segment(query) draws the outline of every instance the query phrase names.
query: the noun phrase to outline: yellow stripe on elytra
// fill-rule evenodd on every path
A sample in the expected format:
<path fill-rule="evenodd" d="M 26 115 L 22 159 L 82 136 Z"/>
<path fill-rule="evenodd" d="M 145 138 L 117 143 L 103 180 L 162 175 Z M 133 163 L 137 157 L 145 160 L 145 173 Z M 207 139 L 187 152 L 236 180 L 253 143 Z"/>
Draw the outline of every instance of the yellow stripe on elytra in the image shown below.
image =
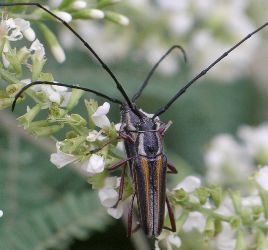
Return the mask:
<path fill-rule="evenodd" d="M 150 181 L 149 172 L 149 168 L 148 163 L 146 158 L 142 157 L 141 162 L 142 169 L 144 176 L 145 187 L 146 197 L 146 208 L 148 229 L 150 229 L 151 214 L 150 213 L 150 192 L 149 185 Z"/>
<path fill-rule="evenodd" d="M 159 219 L 160 207 L 160 198 L 161 194 L 160 193 L 161 185 L 160 181 L 161 183 L 161 173 L 163 161 L 163 156 L 160 156 L 156 163 L 157 183 L 157 189 L 156 187 L 158 201 L 157 208 L 157 214 Z M 159 228 L 159 225 L 158 226 Z"/>

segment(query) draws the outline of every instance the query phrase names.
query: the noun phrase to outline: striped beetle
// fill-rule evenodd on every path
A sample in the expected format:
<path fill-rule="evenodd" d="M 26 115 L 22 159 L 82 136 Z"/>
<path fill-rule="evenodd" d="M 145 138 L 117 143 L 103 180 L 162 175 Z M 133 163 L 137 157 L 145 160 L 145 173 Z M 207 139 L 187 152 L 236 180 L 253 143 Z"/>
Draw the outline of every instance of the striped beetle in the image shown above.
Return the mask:
<path fill-rule="evenodd" d="M 121 101 L 94 90 L 87 88 L 59 83 L 43 81 L 35 81 L 24 87 L 19 91 L 15 97 L 12 107 L 13 111 L 17 100 L 24 91 L 33 85 L 42 84 L 64 86 L 79 89 L 93 93 L 121 106 L 121 120 L 122 124 L 119 133 L 119 139 L 123 139 L 127 158 L 112 166 L 109 170 L 114 170 L 125 165 L 127 163 L 129 167 L 133 184 L 133 194 L 128 219 L 128 235 L 130 236 L 132 232 L 132 218 L 134 198 L 137 197 L 137 201 L 140 217 L 141 226 L 145 233 L 149 237 L 155 237 L 159 235 L 163 228 L 176 232 L 176 225 L 172 209 L 166 196 L 166 173 L 177 173 L 175 167 L 168 163 L 165 155 L 163 152 L 163 136 L 169 125 L 162 122 L 159 118 L 188 88 L 230 53 L 256 33 L 268 25 L 268 21 L 249 34 L 224 53 L 207 67 L 198 74 L 183 87 L 162 107 L 151 117 L 136 106 L 134 102 L 141 94 L 155 70 L 162 60 L 176 48 L 180 49 L 186 59 L 185 52 L 181 46 L 175 45 L 166 52 L 155 65 L 149 73 L 146 79 L 137 93 L 133 97 L 131 101 L 122 86 L 116 77 L 107 65 L 102 60 L 91 47 L 71 26 L 39 3 L 11 3 L 9 4 L 0 4 L 0 7 L 23 6 L 35 6 L 45 11 L 59 21 L 71 31 L 84 45 L 93 55 L 114 81 L 125 102 Z M 163 226 L 165 210 L 165 203 L 166 203 L 170 219 L 171 229 Z M 119 191 L 119 202 L 122 198 L 124 184 L 125 166 L 122 172 L 122 176 Z"/>

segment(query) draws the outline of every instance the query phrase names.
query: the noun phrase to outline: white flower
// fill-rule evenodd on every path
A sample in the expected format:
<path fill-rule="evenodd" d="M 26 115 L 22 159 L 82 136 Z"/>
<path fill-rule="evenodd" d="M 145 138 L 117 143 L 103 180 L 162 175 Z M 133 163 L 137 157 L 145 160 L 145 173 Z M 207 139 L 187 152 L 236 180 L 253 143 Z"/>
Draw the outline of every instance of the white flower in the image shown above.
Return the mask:
<path fill-rule="evenodd" d="M 121 123 L 117 123 L 116 125 L 115 123 L 115 127 L 116 131 L 120 131 L 121 126 L 122 124 Z"/>
<path fill-rule="evenodd" d="M 0 210 L 0 218 L 3 216 L 3 212 L 4 211 Z"/>
<path fill-rule="evenodd" d="M 187 219 L 184 224 L 183 226 L 183 230 L 186 232 L 189 232 L 193 230 L 193 229 L 197 229 L 201 234 L 204 231 L 206 223 L 206 219 L 202 213 L 198 212 L 190 212 Z"/>
<path fill-rule="evenodd" d="M 49 101 L 60 104 L 60 106 L 65 107 L 68 103 L 71 96 L 71 92 L 67 92 L 67 88 L 63 86 L 51 85 L 41 85 L 40 88 L 36 89 L 36 91 L 39 91 L 41 89 L 46 95 L 49 100 Z"/>
<path fill-rule="evenodd" d="M 232 201 L 230 197 L 229 196 L 225 196 L 227 197 L 224 197 L 220 205 L 220 207 L 215 210 L 216 213 L 224 216 L 230 216 L 234 215 L 234 209 Z"/>
<path fill-rule="evenodd" d="M 110 106 L 111 105 L 107 102 L 105 102 L 105 103 L 97 108 L 96 112 L 92 115 L 92 119 L 96 126 L 101 127 L 99 128 L 108 127 L 110 126 L 110 122 L 107 116 L 105 115 L 109 112 Z"/>
<path fill-rule="evenodd" d="M 265 157 L 267 160 L 268 156 L 268 124 L 264 124 L 260 126 L 255 128 L 254 128 L 247 126 L 245 126 L 239 129 L 238 133 L 241 139 L 245 142 L 246 148 L 251 157 L 258 158 L 258 156 L 267 156 Z"/>
<path fill-rule="evenodd" d="M 201 180 L 198 178 L 194 176 L 187 176 L 184 180 L 175 187 L 174 190 L 178 190 L 182 188 L 183 189 L 188 193 L 195 192 L 193 191 L 201 186 Z"/>
<path fill-rule="evenodd" d="M 92 154 L 88 161 L 87 161 L 82 164 L 82 169 L 87 173 L 90 175 L 95 175 L 95 174 L 103 172 L 105 164 L 104 159 L 103 157 L 96 154 Z"/>
<path fill-rule="evenodd" d="M 118 219 L 122 217 L 123 213 L 123 202 L 119 202 L 117 206 L 115 208 L 111 207 L 107 209 L 108 214 L 112 216 L 113 218 Z"/>
<path fill-rule="evenodd" d="M 106 177 L 104 181 L 104 185 L 103 188 L 114 189 L 118 187 L 119 187 L 118 182 L 118 178 L 121 178 L 119 177 Z"/>
<path fill-rule="evenodd" d="M 45 50 L 43 45 L 37 38 L 32 44 L 30 48 L 30 51 L 34 53 L 33 55 L 36 59 L 40 61 L 44 60 L 45 56 Z"/>
<path fill-rule="evenodd" d="M 64 0 L 49 0 L 49 5 L 53 7 L 54 8 L 58 7 L 62 2 Z"/>
<path fill-rule="evenodd" d="M 266 167 L 263 167 L 256 173 L 255 178 L 256 183 L 263 189 L 267 191 L 268 191 L 268 166 L 264 166 Z"/>
<path fill-rule="evenodd" d="M 50 161 L 55 165 L 56 165 L 57 168 L 61 168 L 68 164 L 73 162 L 77 160 L 75 156 L 73 155 L 64 153 L 60 151 L 60 142 L 57 142 L 56 145 L 57 149 L 57 153 L 52 153 L 50 157 Z"/>
<path fill-rule="evenodd" d="M 91 142 L 95 142 L 96 140 L 100 140 L 100 141 L 105 139 L 106 137 L 102 135 L 102 131 L 100 130 L 99 132 L 95 130 L 92 131 L 91 130 L 86 138 L 87 141 Z"/>
<path fill-rule="evenodd" d="M 1 37 L 0 38 L 3 39 L 3 37 L 10 41 L 16 41 L 22 39 L 23 37 L 22 33 L 19 26 L 17 26 L 13 18 L 10 18 L 6 20 L 1 20 L 0 29 L 0 33 Z"/>
<path fill-rule="evenodd" d="M 220 234 L 217 235 L 215 239 L 216 246 L 218 250 L 234 250 L 235 248 L 236 242 L 234 229 L 233 231 L 231 227 L 228 223 L 224 222 L 222 222 L 222 228 L 223 228 Z"/>
<path fill-rule="evenodd" d="M 100 189 L 98 194 L 99 196 L 100 201 L 103 206 L 109 208 L 113 207 L 116 203 L 119 197 L 117 192 L 116 191 L 116 190 L 108 188 L 102 188 L 104 189 Z"/>
<path fill-rule="evenodd" d="M 174 249 L 173 246 L 177 248 L 176 249 L 180 247 L 181 245 L 181 240 L 178 236 L 171 232 L 167 231 L 163 231 L 157 238 L 157 240 L 155 242 L 155 250 L 160 250 L 159 243 L 165 247 L 165 249 L 170 250 Z"/>
<path fill-rule="evenodd" d="M 56 60 L 60 63 L 63 63 L 65 60 L 66 59 L 64 51 L 60 45 L 59 47 L 58 43 L 56 47 L 56 45 L 51 47 L 51 51 Z"/>
<path fill-rule="evenodd" d="M 243 197 L 241 201 L 242 205 L 242 206 L 246 207 L 250 207 L 261 206 L 262 202 L 260 197 L 256 195 L 253 196 Z"/>
<path fill-rule="evenodd" d="M 249 177 L 253 168 L 250 158 L 242 146 L 239 145 L 231 136 L 226 134 L 222 134 L 214 138 L 205 157 L 205 161 L 207 168 L 207 181 L 211 184 L 236 183 L 239 181 L 243 181 Z"/>
<path fill-rule="evenodd" d="M 122 152 L 125 152 L 125 146 L 123 141 L 119 141 L 116 146 L 116 150 L 117 149 Z"/>
<path fill-rule="evenodd" d="M 14 21 L 17 27 L 19 27 L 19 28 L 26 39 L 30 41 L 34 41 L 36 37 L 34 30 L 30 27 L 30 22 L 20 18 L 16 18 L 15 20 L 14 18 Z"/>

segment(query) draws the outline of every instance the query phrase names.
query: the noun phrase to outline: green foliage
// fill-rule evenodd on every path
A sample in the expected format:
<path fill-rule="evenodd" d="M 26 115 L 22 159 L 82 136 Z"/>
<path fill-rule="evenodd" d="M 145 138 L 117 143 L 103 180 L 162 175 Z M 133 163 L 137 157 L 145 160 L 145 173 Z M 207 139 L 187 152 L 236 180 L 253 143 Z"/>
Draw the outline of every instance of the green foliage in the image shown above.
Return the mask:
<path fill-rule="evenodd" d="M 71 193 L 64 195 L 61 200 L 53 202 L 41 208 L 34 210 L 29 214 L 22 218 L 17 219 L 15 224 L 1 228 L 0 233 L 0 249 L 11 250 L 17 250 L 30 249 L 34 250 L 53 249 L 66 249 L 67 247 L 74 238 L 82 240 L 86 239 L 94 232 L 104 230 L 110 220 L 110 219 L 105 210 L 100 208 L 96 199 L 96 195 L 88 191 L 84 191 L 79 194 Z"/>
<path fill-rule="evenodd" d="M 85 180 L 67 168 L 62 171 L 58 171 L 55 167 L 48 163 L 48 155 L 42 152 L 25 141 L 20 139 L 16 132 L 11 134 L 7 134 L 2 131 L 0 134 L 1 169 L 0 167 L 0 186 L 1 208 L 4 212 L 4 216 L 0 222 L 0 249 L 6 250 L 27 249 L 65 249 L 75 239 L 85 239 L 97 231 L 104 230 L 108 223 L 112 221 L 107 213 L 101 206 L 94 192 L 90 192 Z"/>

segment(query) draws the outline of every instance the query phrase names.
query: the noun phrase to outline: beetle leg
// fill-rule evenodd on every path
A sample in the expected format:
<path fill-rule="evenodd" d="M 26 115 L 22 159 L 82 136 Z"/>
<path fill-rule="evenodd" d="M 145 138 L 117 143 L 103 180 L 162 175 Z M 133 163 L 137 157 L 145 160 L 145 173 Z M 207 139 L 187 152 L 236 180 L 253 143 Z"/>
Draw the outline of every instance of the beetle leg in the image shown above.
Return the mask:
<path fill-rule="evenodd" d="M 132 198 L 128 214 L 128 237 L 131 237 L 132 231 L 132 224 L 133 210 L 134 200 L 136 193 L 134 193 L 132 197 Z"/>
<path fill-rule="evenodd" d="M 168 199 L 166 196 L 166 201 L 168 212 L 169 215 L 171 228 L 169 227 L 163 227 L 164 229 L 174 232 L 176 232 L 176 226 L 174 214 Z"/>
<path fill-rule="evenodd" d="M 141 227 L 141 226 L 138 222 L 137 225 L 132 231 L 132 234 L 138 231 Z"/>
<path fill-rule="evenodd" d="M 119 136 L 115 138 L 110 140 L 104 144 L 100 147 L 89 151 L 87 154 L 93 154 L 101 150 L 108 145 L 113 142 L 122 138 Z"/>
<path fill-rule="evenodd" d="M 169 170 L 168 169 L 167 173 L 176 174 L 177 174 L 177 170 L 174 165 L 173 165 L 169 163 L 167 163 L 167 167 Z"/>
<path fill-rule="evenodd" d="M 132 137 L 128 134 L 123 131 L 125 130 L 120 130 L 119 133 L 119 138 L 123 139 L 131 143 L 134 143 L 134 141 Z"/>
<path fill-rule="evenodd" d="M 126 168 L 124 165 L 123 170 L 121 176 L 119 188 L 119 195 L 118 199 L 116 203 L 113 207 L 116 208 L 117 206 L 120 201 L 121 200 L 122 200 L 124 188 L 124 184 L 125 172 Z"/>
<path fill-rule="evenodd" d="M 113 165 L 107 170 L 112 171 L 113 171 L 122 166 L 127 162 L 130 160 L 131 160 L 135 157 L 129 157 L 129 158 L 122 160 L 117 163 Z"/>

